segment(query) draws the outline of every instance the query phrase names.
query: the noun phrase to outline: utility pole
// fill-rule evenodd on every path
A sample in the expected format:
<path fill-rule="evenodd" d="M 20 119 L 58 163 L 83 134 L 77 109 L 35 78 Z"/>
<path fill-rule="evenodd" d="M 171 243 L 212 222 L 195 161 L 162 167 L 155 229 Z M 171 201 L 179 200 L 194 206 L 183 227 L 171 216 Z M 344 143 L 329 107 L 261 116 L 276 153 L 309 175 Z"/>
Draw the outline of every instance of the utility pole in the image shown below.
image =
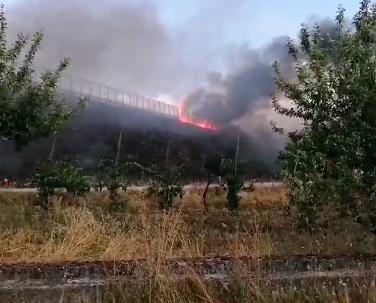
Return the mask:
<path fill-rule="evenodd" d="M 236 174 L 237 168 L 238 157 L 239 151 L 240 138 L 238 135 L 237 142 L 236 154 L 235 158 L 234 171 L 235 175 Z"/>
<path fill-rule="evenodd" d="M 122 139 L 122 133 L 120 130 L 119 136 L 117 149 L 116 164 L 118 164 L 118 162 L 120 154 L 121 145 Z"/>

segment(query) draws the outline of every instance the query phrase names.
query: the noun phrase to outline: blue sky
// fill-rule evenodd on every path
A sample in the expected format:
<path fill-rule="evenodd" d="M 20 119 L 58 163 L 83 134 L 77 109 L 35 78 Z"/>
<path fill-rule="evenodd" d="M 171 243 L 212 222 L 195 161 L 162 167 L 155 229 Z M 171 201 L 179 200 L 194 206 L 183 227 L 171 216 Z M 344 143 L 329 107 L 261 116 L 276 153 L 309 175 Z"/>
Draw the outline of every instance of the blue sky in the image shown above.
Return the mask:
<path fill-rule="evenodd" d="M 319 0 L 313 1 L 291 0 L 246 0 L 242 1 L 230 0 L 162 0 L 154 0 L 161 9 L 161 13 L 165 22 L 178 27 L 188 20 L 198 12 L 203 5 L 212 5 L 216 2 L 242 2 L 240 11 L 233 20 L 226 20 L 226 29 L 224 34 L 228 42 L 249 41 L 251 45 L 256 47 L 264 44 L 273 37 L 281 35 L 295 36 L 301 24 L 307 21 L 309 17 L 315 16 L 324 17 L 334 17 L 339 4 L 342 4 L 346 8 L 348 17 L 352 17 L 356 12 L 359 7 L 358 0 L 343 0 L 341 3 L 334 0 Z"/>

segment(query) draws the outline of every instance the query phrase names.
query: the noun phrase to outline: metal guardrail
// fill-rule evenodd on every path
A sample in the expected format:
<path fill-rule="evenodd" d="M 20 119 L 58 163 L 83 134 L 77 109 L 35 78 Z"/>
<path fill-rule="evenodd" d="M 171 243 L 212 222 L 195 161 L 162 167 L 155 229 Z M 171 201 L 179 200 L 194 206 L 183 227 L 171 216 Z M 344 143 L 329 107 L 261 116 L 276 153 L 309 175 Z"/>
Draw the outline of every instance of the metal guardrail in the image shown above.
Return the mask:
<path fill-rule="evenodd" d="M 65 73 L 64 72 L 59 81 L 58 86 L 61 89 L 72 91 L 82 96 L 86 96 L 90 98 L 94 98 L 100 101 L 123 105 L 146 110 L 151 111 L 157 114 L 161 114 L 173 118 L 177 118 L 179 114 L 177 106 L 171 105 L 160 101 L 124 91 L 105 85 L 89 81 L 82 78 Z"/>

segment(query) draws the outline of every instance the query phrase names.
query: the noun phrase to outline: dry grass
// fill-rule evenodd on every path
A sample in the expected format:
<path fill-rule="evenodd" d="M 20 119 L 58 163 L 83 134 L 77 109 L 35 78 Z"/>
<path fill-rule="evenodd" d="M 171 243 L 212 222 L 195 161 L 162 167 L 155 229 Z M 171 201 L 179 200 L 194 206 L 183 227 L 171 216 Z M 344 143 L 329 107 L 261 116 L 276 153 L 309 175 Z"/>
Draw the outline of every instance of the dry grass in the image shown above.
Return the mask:
<path fill-rule="evenodd" d="M 157 209 L 155 201 L 141 192 L 130 192 L 122 198 L 128 200 L 125 210 L 120 213 L 108 213 L 109 200 L 103 195 L 93 194 L 85 198 L 72 199 L 66 196 L 56 197 L 48 214 L 33 206 L 34 194 L 0 194 L 0 262 L 34 261 L 101 260 L 112 260 L 148 258 L 156 276 L 143 285 L 125 284 L 109 285 L 107 291 L 81 295 L 76 299 L 63 291 L 60 302 L 97 302 L 106 303 L 123 302 L 144 303 L 148 302 L 219 303 L 273 302 L 335 302 L 339 303 L 362 302 L 376 302 L 376 288 L 373 281 L 337 281 L 327 285 L 320 280 L 305 281 L 305 285 L 278 286 L 274 285 L 266 287 L 253 281 L 235 279 L 229 283 L 209 283 L 194 275 L 183 280 L 171 279 L 158 264 L 165 258 L 220 256 L 253 256 L 277 254 L 283 255 L 317 253 L 328 254 L 376 252 L 375 238 L 353 222 L 333 220 L 330 213 L 322 220 L 326 225 L 319 234 L 314 235 L 298 233 L 296 227 L 296 216 L 286 216 L 286 199 L 284 190 L 280 188 L 259 188 L 255 192 L 244 194 L 238 216 L 230 213 L 226 210 L 225 193 L 212 189 L 208 195 L 209 213 L 204 213 L 201 203 L 200 190 L 196 189 L 186 193 L 183 200 L 175 200 L 173 212 L 165 213 Z"/>
<path fill-rule="evenodd" d="M 284 190 L 276 188 L 258 190 L 244 195 L 238 217 L 230 213 L 226 210 L 225 194 L 212 189 L 209 195 L 209 212 L 205 214 L 200 201 L 200 193 L 196 190 L 186 194 L 182 201 L 176 200 L 173 211 L 167 214 L 157 210 L 155 201 L 145 198 L 142 192 L 127 193 L 128 204 L 124 212 L 117 214 L 107 213 L 108 198 L 98 195 L 92 195 L 74 200 L 66 197 L 58 197 L 53 201 L 51 210 L 47 213 L 37 209 L 32 204 L 35 196 L 23 194 L 1 194 L 0 199 L 0 262 L 24 261 L 28 262 L 41 261 L 88 260 L 112 260 L 147 258 L 152 260 L 174 257 L 234 256 L 254 256 L 276 254 L 286 255 L 303 253 L 330 254 L 364 252 L 375 252 L 376 248 L 374 237 L 358 226 L 349 222 L 328 220 L 328 225 L 319 235 L 299 234 L 295 229 L 296 218 L 286 215 L 284 211 L 286 202 Z"/>
<path fill-rule="evenodd" d="M 359 302 L 376 303 L 376 289 L 374 281 L 368 281 L 364 280 L 346 284 L 343 280 L 327 284 L 317 280 L 306 281 L 304 285 L 279 286 L 275 285 L 267 287 L 258 285 L 253 282 L 242 281 L 235 279 L 229 283 L 224 284 L 210 283 L 200 280 L 197 276 L 179 281 L 168 279 L 156 279 L 151 283 L 138 287 L 127 285 L 117 285 L 109 288 L 107 292 L 103 294 L 103 297 L 96 297 L 96 302 L 107 303 L 112 302 L 143 303 L 145 302 L 166 303 L 180 302 L 185 303 L 249 303 L 253 302 L 264 303 L 311 303 L 315 302 L 328 303 L 346 303 Z"/>

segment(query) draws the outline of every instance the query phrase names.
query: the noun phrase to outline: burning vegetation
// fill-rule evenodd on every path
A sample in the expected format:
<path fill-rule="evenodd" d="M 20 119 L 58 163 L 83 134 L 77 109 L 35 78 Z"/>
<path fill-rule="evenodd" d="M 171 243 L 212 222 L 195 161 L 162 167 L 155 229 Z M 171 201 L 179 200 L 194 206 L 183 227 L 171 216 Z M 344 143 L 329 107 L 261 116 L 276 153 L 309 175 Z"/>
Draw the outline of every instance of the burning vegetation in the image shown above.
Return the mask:
<path fill-rule="evenodd" d="M 184 123 L 189 124 L 191 124 L 204 129 L 208 129 L 217 130 L 218 126 L 215 125 L 209 121 L 204 119 L 201 119 L 194 115 L 190 113 L 187 109 L 187 107 L 186 100 L 184 100 L 179 104 L 178 108 L 179 120 Z"/>

